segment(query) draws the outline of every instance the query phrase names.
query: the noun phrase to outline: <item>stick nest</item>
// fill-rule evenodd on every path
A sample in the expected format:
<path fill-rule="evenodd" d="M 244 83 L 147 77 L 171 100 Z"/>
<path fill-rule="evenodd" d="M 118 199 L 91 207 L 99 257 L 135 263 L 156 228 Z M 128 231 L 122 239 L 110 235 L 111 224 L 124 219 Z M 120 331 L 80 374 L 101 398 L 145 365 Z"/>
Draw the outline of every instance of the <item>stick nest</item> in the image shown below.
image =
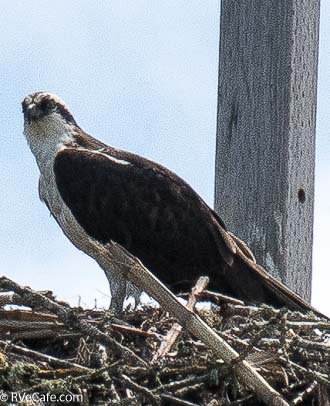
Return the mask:
<path fill-rule="evenodd" d="M 35 292 L 3 277 L 0 281 L 0 287 L 3 293 L 0 297 L 0 388 L 3 392 L 70 394 L 82 395 L 82 401 L 75 404 L 108 405 L 238 405 L 255 406 L 264 404 L 256 396 L 252 388 L 246 388 L 236 379 L 235 364 L 244 360 L 250 363 L 290 405 L 327 405 L 330 388 L 330 321 L 314 315 L 275 309 L 268 306 L 252 307 L 230 298 L 203 292 L 199 297 L 212 303 L 211 309 L 195 310 L 212 328 L 238 352 L 239 356 L 233 363 L 227 364 L 215 356 L 205 344 L 181 328 L 167 312 L 159 308 L 143 307 L 136 310 L 126 310 L 119 321 L 106 310 L 72 308 L 64 303 L 56 301 L 51 292 Z"/>

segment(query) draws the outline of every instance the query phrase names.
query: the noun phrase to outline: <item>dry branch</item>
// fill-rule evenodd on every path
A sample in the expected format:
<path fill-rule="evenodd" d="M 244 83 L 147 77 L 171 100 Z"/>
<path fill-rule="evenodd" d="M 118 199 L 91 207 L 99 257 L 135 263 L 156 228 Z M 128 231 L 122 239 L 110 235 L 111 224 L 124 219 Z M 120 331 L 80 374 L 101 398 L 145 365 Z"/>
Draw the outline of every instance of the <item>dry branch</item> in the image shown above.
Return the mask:
<path fill-rule="evenodd" d="M 113 242 L 108 244 L 106 248 L 99 246 L 99 253 L 104 261 L 108 262 L 109 268 L 114 269 L 139 288 L 152 296 L 165 309 L 178 320 L 181 325 L 188 331 L 207 345 L 213 352 L 217 356 L 223 359 L 225 363 L 230 363 L 240 356 L 225 340 L 218 335 L 198 316 L 182 305 L 171 291 L 167 288 L 152 274 L 146 269 L 140 261 L 129 253 L 123 247 Z M 262 376 L 245 360 L 243 360 L 232 367 L 242 384 L 256 393 L 257 397 L 270 406 L 289 406 L 280 394 L 272 388 Z"/>
<path fill-rule="evenodd" d="M 164 338 L 159 348 L 154 357 L 152 362 L 154 362 L 168 354 L 175 343 L 180 334 L 182 330 L 182 326 L 176 322 Z M 190 295 L 187 303 L 186 308 L 193 311 L 195 306 L 197 302 L 197 296 L 199 296 L 201 292 L 205 289 L 209 282 L 209 279 L 206 277 L 201 277 L 197 282 Z"/>

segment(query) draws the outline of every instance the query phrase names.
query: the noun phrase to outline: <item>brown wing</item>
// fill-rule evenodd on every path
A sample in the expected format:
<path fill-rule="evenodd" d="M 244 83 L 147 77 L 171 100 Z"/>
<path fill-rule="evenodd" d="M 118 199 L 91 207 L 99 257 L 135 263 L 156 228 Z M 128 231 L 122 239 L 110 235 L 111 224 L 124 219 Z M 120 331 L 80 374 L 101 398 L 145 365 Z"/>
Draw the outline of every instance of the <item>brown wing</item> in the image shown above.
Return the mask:
<path fill-rule="evenodd" d="M 79 223 L 90 236 L 103 243 L 113 240 L 120 244 L 137 257 L 163 282 L 172 288 L 175 292 L 190 289 L 200 275 L 210 276 L 210 287 L 252 303 L 260 302 L 297 309 L 310 309 L 309 305 L 255 263 L 244 252 L 248 253 L 240 243 L 236 244 L 224 228 L 224 224 L 189 185 L 177 176 L 163 167 L 135 155 L 109 148 L 101 153 L 73 148 L 60 151 L 55 160 L 54 168 L 58 189 L 64 201 Z"/>
<path fill-rule="evenodd" d="M 210 214 L 210 209 L 188 185 L 173 174 L 156 165 L 151 165 L 149 161 L 136 161 L 132 155 L 129 162 L 121 157 L 107 157 L 103 154 L 73 149 L 66 149 L 57 154 L 54 166 L 57 185 L 62 198 L 86 233 L 104 244 L 112 240 L 120 244 L 137 257 L 164 282 L 177 290 L 190 288 L 203 272 L 210 274 L 233 262 L 236 245 L 230 243 L 230 238 L 223 228 L 219 228 L 217 221 Z"/>

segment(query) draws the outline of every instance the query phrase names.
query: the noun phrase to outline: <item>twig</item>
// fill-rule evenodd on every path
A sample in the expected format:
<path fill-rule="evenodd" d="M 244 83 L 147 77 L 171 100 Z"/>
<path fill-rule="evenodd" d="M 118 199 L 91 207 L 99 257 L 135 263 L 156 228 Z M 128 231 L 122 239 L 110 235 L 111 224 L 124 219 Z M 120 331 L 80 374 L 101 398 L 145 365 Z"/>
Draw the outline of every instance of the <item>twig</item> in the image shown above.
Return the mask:
<path fill-rule="evenodd" d="M 22 347 L 16 344 L 5 342 L 7 341 L 0 341 L 0 346 L 6 351 L 14 352 L 21 355 L 28 356 L 34 359 L 41 361 L 46 362 L 52 367 L 59 367 L 77 369 L 88 372 L 93 372 L 93 370 L 82 365 L 77 364 L 66 360 L 62 360 L 58 358 L 51 356 L 32 350 Z"/>
<path fill-rule="evenodd" d="M 196 383 L 196 384 L 184 387 L 175 391 L 174 394 L 177 396 L 184 396 L 189 393 L 194 392 L 199 392 L 203 389 L 205 385 L 204 382 L 200 382 L 202 383 Z"/>
<path fill-rule="evenodd" d="M 203 374 L 205 375 L 191 377 L 177 381 L 171 382 L 167 384 L 159 386 L 159 387 L 153 390 L 153 393 L 159 393 L 160 391 L 164 392 L 168 392 L 175 393 L 179 390 L 186 387 L 190 387 L 196 384 L 202 383 L 206 382 L 209 378 L 209 374 Z"/>
<path fill-rule="evenodd" d="M 240 315 L 244 317 L 248 317 L 253 313 L 262 311 L 265 316 L 270 317 L 276 314 L 282 310 L 264 304 L 259 306 L 236 305 L 228 303 L 223 313 L 227 317 Z M 313 327 L 317 328 L 314 323 L 319 323 L 320 329 L 323 326 L 329 327 L 330 321 L 325 316 L 318 313 L 316 314 L 311 312 L 305 313 L 300 312 L 296 311 L 290 311 L 290 322 L 298 321 L 297 326 L 303 321 L 307 323 L 311 323 L 310 327 L 315 326 Z"/>
<path fill-rule="evenodd" d="M 131 388 L 133 390 L 141 394 L 146 398 L 153 404 L 155 405 L 159 405 L 160 404 L 160 400 L 158 396 L 154 395 L 151 391 L 144 387 L 138 384 L 132 380 L 127 376 L 123 374 L 121 377 L 125 382 L 127 386 Z"/>
<path fill-rule="evenodd" d="M 30 330 L 36 330 L 44 328 L 45 329 L 54 329 L 63 328 L 63 324 L 55 321 L 37 322 L 39 321 L 29 321 L 9 320 L 0 320 L 0 333 L 2 329 L 6 331 L 11 330 L 19 330 L 23 329 Z"/>
<path fill-rule="evenodd" d="M 293 329 L 296 329 L 300 331 L 304 330 L 309 330 L 318 328 L 323 330 L 327 330 L 330 331 L 330 322 L 323 321 L 311 322 L 306 322 L 298 321 L 300 322 L 292 321 L 287 321 L 287 326 Z"/>
<path fill-rule="evenodd" d="M 146 331 L 136 328 L 120 324 L 111 323 L 109 324 L 112 329 L 119 332 L 131 334 L 136 335 L 140 335 L 146 337 L 157 337 L 157 335 L 151 332 Z"/>
<path fill-rule="evenodd" d="M 162 400 L 166 400 L 170 402 L 171 402 L 171 404 L 182 406 L 198 406 L 197 404 L 183 400 L 171 395 L 167 394 L 162 394 L 161 397 Z"/>
<path fill-rule="evenodd" d="M 228 303 L 236 305 L 244 305 L 244 302 L 226 295 L 215 292 L 210 291 L 208 290 L 204 290 L 198 295 L 198 299 L 201 300 L 207 299 L 212 300 L 216 303 Z"/>
<path fill-rule="evenodd" d="M 110 365 L 106 365 L 105 367 L 100 368 L 96 370 L 91 370 L 86 373 L 76 377 L 72 377 L 70 376 L 66 379 L 69 380 L 71 385 L 78 383 L 85 382 L 91 379 L 95 379 L 99 377 L 103 374 L 113 369 L 122 363 L 122 360 L 118 360 Z M 56 379 L 50 380 L 46 382 L 42 382 L 32 386 L 26 388 L 21 391 L 21 393 L 36 393 L 45 389 L 45 387 L 54 389 L 57 386 L 62 386 L 65 379 L 59 378 L 61 379 Z"/>
<path fill-rule="evenodd" d="M 5 340 L 9 339 L 13 341 L 21 340 L 26 339 L 42 339 L 52 337 L 54 338 L 59 337 L 63 337 L 61 338 L 69 337 L 78 336 L 81 334 L 76 332 L 71 332 L 64 330 L 58 330 L 40 329 L 38 330 L 29 330 L 17 332 L 10 332 L 7 334 L 0 335 L 1 338 Z"/>
<path fill-rule="evenodd" d="M 175 323 L 164 338 L 158 350 L 155 354 L 152 361 L 154 363 L 160 358 L 165 357 L 171 350 L 171 349 L 177 340 L 182 330 L 182 325 Z M 209 278 L 205 277 L 200 277 L 197 282 L 190 295 L 187 303 L 186 308 L 193 311 L 197 301 L 197 296 L 205 289 L 209 282 Z"/>
<path fill-rule="evenodd" d="M 39 312 L 35 312 L 30 310 L 15 309 L 7 310 L 0 309 L 0 320 L 8 320 L 6 319 L 13 320 L 21 321 L 38 322 L 48 322 L 55 321 L 59 318 L 56 315 L 43 313 Z"/>

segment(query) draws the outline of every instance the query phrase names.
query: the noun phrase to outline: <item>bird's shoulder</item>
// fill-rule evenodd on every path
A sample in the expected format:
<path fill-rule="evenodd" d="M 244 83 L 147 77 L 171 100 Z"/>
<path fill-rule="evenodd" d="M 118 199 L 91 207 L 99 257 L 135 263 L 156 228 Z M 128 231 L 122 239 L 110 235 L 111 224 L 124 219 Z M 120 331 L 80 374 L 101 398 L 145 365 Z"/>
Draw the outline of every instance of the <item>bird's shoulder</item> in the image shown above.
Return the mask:
<path fill-rule="evenodd" d="M 203 206 L 206 204 L 186 181 L 164 166 L 151 160 L 136 154 L 109 146 L 102 142 L 83 132 L 80 132 L 75 135 L 75 142 L 64 144 L 58 151 L 55 157 L 54 164 L 55 171 L 58 176 L 62 166 L 64 172 L 64 167 L 90 167 L 97 168 L 98 173 L 102 172 L 108 176 L 125 176 L 127 181 L 133 183 L 141 179 L 145 181 L 138 184 L 139 188 L 148 187 L 154 187 L 167 188 L 173 193 L 184 198 L 192 198 Z M 220 223 L 224 226 L 223 222 Z"/>
<path fill-rule="evenodd" d="M 98 200 L 107 199 L 103 207 L 108 207 L 109 202 L 114 205 L 121 205 L 121 212 L 125 206 L 132 210 L 138 207 L 145 213 L 149 210 L 151 214 L 161 209 L 167 214 L 171 212 L 174 218 L 183 216 L 187 224 L 195 225 L 202 228 L 208 229 L 227 263 L 232 263 L 232 256 L 236 251 L 236 244 L 226 231 L 224 223 L 213 211 L 187 182 L 167 168 L 153 161 L 132 153 L 111 147 L 89 136 L 77 137 L 77 146 L 68 146 L 60 150 L 55 159 L 54 167 L 57 185 L 67 205 L 87 205 L 92 198 Z"/>

